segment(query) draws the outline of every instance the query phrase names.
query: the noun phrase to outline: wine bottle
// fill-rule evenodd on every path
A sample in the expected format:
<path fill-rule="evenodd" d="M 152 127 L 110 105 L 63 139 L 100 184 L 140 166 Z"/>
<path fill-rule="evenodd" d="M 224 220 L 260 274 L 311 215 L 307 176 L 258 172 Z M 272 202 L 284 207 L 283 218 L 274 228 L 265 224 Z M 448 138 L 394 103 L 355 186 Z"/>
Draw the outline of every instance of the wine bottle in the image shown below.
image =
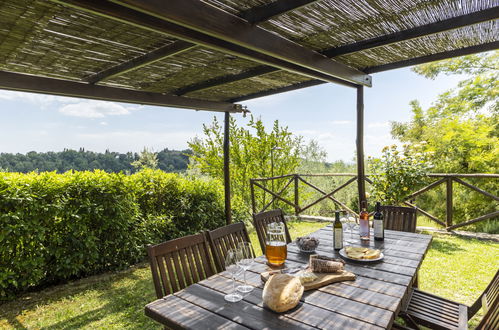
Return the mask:
<path fill-rule="evenodd" d="M 343 231 L 342 224 L 340 220 L 340 215 L 339 211 L 335 211 L 335 220 L 333 226 L 333 236 L 334 248 L 335 250 L 339 250 L 343 248 Z"/>
<path fill-rule="evenodd" d="M 375 212 L 373 216 L 373 225 L 374 239 L 378 241 L 383 241 L 384 239 L 384 223 L 383 214 L 381 213 L 380 206 L 380 202 L 377 202 L 375 208 Z"/>
<path fill-rule="evenodd" d="M 359 224 L 360 230 L 359 228 L 360 235 L 360 239 L 363 240 L 368 240 L 370 239 L 369 218 L 369 214 L 367 211 L 367 202 L 365 201 L 361 201 L 361 211 L 359 217 Z"/>

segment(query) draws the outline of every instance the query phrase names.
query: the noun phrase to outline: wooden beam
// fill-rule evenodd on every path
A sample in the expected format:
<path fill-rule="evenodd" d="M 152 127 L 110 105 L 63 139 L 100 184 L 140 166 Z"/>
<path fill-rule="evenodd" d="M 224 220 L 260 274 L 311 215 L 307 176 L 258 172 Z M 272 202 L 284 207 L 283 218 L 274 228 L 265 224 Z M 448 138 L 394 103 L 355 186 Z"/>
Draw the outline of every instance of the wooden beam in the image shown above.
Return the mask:
<path fill-rule="evenodd" d="M 366 68 L 364 71 L 368 73 L 374 73 L 397 69 L 400 68 L 417 65 L 426 63 L 436 61 L 462 56 L 498 49 L 499 47 L 499 41 L 496 41 L 488 43 L 448 51 L 432 54 L 425 56 L 410 59 Z"/>
<path fill-rule="evenodd" d="M 265 66 L 259 66 L 249 70 L 238 74 L 219 77 L 211 79 L 194 84 L 183 87 L 173 92 L 173 94 L 181 96 L 192 92 L 202 90 L 221 85 L 242 80 L 278 71 L 280 70 L 273 67 Z"/>
<path fill-rule="evenodd" d="M 114 0 L 112 1 L 149 15 L 155 16 L 167 21 L 198 32 L 203 34 L 208 35 L 270 57 L 284 61 L 292 66 L 281 64 L 281 69 L 336 83 L 338 79 L 357 85 L 371 86 L 371 77 L 358 70 L 332 60 L 323 55 L 259 27 L 251 24 L 245 20 L 199 0 L 169 0 L 167 7 L 162 0 Z M 326 78 L 328 77 L 335 78 L 332 80 Z M 297 70 L 296 66 L 302 69 Z"/>
<path fill-rule="evenodd" d="M 272 95 L 286 92 L 298 89 L 315 86 L 326 83 L 320 80 L 310 80 L 307 81 L 291 85 L 275 89 L 258 92 L 226 100 L 228 102 L 234 103 L 257 98 Z"/>
<path fill-rule="evenodd" d="M 365 183 L 364 154 L 364 90 L 362 85 L 357 88 L 357 128 L 356 145 L 357 165 L 358 189 L 359 203 L 366 200 Z"/>
<path fill-rule="evenodd" d="M 273 2 L 256 7 L 254 7 L 239 13 L 238 16 L 253 24 L 256 24 L 270 19 L 273 17 L 281 15 L 291 11 L 305 6 L 315 2 L 319 0 L 278 0 Z"/>
<path fill-rule="evenodd" d="M 224 135 L 223 146 L 224 168 L 223 167 L 224 175 L 224 188 L 225 210 L 226 225 L 232 223 L 231 199 L 230 176 L 230 113 L 225 111 L 224 124 Z"/>
<path fill-rule="evenodd" d="M 338 47 L 331 48 L 323 51 L 321 53 L 329 57 L 333 57 L 384 46 L 425 36 L 430 35 L 471 25 L 492 20 L 499 18 L 499 6 L 491 8 L 436 22 L 401 31 L 362 41 Z"/>
<path fill-rule="evenodd" d="M 145 92 L 119 88 L 96 85 L 85 83 L 42 77 L 23 74 L 0 71 L 0 89 L 48 94 L 109 101 L 150 105 L 213 111 L 230 112 L 242 112 L 242 106 L 224 102 L 220 102 L 201 100 L 158 93 Z"/>
<path fill-rule="evenodd" d="M 150 52 L 102 71 L 83 79 L 89 83 L 96 83 L 101 81 L 142 67 L 167 58 L 193 48 L 197 46 L 194 44 L 179 40 L 165 46 L 156 49 Z"/>
<path fill-rule="evenodd" d="M 50 1 L 68 6 L 94 14 L 103 17 L 115 20 L 144 29 L 175 37 L 185 41 L 194 43 L 229 54 L 274 67 L 306 76 L 355 88 L 356 84 L 349 82 L 344 79 L 325 74 L 308 68 L 267 54 L 261 51 L 239 45 L 187 27 L 135 10 L 126 7 L 109 1 L 93 0 L 50 0 Z M 372 78 L 362 72 L 341 64 L 335 62 L 324 57 L 322 58 L 333 63 L 332 66 L 337 66 L 358 72 L 368 80 Z M 303 48 L 306 52 L 321 56 L 316 53 L 266 31 L 264 33 L 270 33 L 273 38 L 281 39 L 298 47 Z M 251 27 L 252 25 L 240 18 L 221 11 L 224 15 L 228 15 L 244 22 Z M 165 7 L 161 4 L 155 3 L 169 13 L 171 6 Z M 176 0 L 180 7 L 184 2 Z M 203 15 L 203 13 L 198 13 L 198 15 Z M 205 7 L 210 5 L 203 4 Z"/>

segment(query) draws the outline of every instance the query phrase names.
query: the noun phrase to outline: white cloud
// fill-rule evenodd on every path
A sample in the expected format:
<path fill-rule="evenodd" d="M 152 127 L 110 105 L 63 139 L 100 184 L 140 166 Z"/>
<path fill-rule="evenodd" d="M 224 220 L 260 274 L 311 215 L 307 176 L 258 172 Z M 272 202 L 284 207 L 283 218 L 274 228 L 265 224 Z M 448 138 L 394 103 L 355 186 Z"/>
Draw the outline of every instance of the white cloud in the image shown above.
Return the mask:
<path fill-rule="evenodd" d="M 62 106 L 59 110 L 59 112 L 65 115 L 70 116 L 88 118 L 103 118 L 107 116 L 129 115 L 134 108 L 130 107 L 126 107 L 120 104 L 109 102 L 87 100 L 76 103 L 68 104 Z"/>
<path fill-rule="evenodd" d="M 146 147 L 152 150 L 161 150 L 167 147 L 173 149 L 183 149 L 187 148 L 187 141 L 189 141 L 197 134 L 193 131 L 158 132 L 138 130 L 128 130 L 126 131 L 115 131 L 100 133 L 87 133 L 77 134 L 74 138 L 74 145 L 77 146 L 85 145 L 88 150 L 103 150 L 108 149 L 123 152 L 132 150 L 136 151 L 141 150 Z"/>
<path fill-rule="evenodd" d="M 352 121 L 348 120 L 334 120 L 330 122 L 333 125 L 349 125 L 353 123 Z"/>
<path fill-rule="evenodd" d="M 387 122 L 373 122 L 368 124 L 367 127 L 370 128 L 389 128 L 390 126 L 390 122 L 386 121 Z"/>
<path fill-rule="evenodd" d="M 99 124 L 103 126 L 107 126 L 109 124 L 107 122 L 103 121 L 99 123 Z"/>

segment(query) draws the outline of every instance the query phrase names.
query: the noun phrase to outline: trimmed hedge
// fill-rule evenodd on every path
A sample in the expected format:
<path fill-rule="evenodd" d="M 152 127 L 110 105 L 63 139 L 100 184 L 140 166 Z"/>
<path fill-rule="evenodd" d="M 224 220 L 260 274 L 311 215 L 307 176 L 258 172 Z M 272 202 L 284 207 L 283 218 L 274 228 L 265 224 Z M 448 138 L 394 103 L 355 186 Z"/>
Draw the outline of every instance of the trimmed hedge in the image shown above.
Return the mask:
<path fill-rule="evenodd" d="M 0 173 L 0 299 L 13 298 L 15 293 L 37 286 L 63 281 L 109 270 L 120 269 L 144 259 L 146 245 L 218 227 L 224 224 L 223 188 L 219 182 L 203 179 L 188 179 L 176 174 L 145 170 L 134 175 L 110 174 L 102 171 L 88 172 L 68 172 L 62 175 L 51 172 L 22 174 L 18 173 Z"/>

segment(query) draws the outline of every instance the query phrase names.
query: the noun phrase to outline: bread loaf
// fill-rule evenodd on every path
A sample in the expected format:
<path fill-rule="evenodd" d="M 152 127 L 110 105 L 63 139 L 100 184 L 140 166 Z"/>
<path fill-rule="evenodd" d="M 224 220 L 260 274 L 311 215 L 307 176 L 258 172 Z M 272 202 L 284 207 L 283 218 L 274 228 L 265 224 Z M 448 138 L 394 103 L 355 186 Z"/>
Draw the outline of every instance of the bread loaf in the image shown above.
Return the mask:
<path fill-rule="evenodd" d="M 286 274 L 277 274 L 271 276 L 269 280 L 266 283 L 264 287 L 262 296 L 264 305 L 274 311 L 279 313 L 287 311 L 297 306 L 301 298 L 304 291 L 304 288 L 300 280 L 296 277 Z"/>
<path fill-rule="evenodd" d="M 345 262 L 342 260 L 319 255 L 311 255 L 309 261 L 309 266 L 312 272 L 323 273 L 332 273 L 339 272 L 343 271 Z"/>

